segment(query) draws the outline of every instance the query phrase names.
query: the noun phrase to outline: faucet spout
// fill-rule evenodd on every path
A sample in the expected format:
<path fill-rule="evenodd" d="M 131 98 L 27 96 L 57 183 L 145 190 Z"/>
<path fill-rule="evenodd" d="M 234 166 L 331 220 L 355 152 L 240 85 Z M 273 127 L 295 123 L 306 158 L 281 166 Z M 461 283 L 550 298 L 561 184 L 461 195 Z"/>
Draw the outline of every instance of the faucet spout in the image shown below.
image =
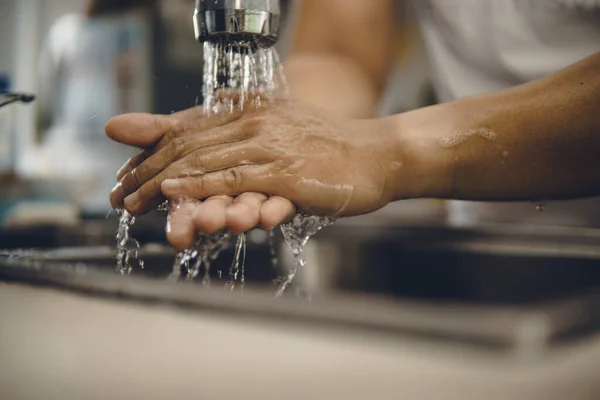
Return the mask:
<path fill-rule="evenodd" d="M 210 42 L 237 43 L 246 44 L 252 47 L 270 47 L 278 41 L 281 16 L 280 0 L 197 0 L 193 19 L 196 39 L 200 42 L 212 41 Z"/>

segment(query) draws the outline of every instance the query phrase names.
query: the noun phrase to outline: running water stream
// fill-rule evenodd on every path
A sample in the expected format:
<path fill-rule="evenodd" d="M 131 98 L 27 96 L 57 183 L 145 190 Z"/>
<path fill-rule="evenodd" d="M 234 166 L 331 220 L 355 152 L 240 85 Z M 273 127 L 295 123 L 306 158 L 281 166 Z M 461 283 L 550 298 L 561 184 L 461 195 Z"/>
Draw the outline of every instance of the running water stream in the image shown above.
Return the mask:
<path fill-rule="evenodd" d="M 241 109 L 250 104 L 257 108 L 275 101 L 276 97 L 289 98 L 289 89 L 278 54 L 274 48 L 263 48 L 244 43 L 204 42 L 203 99 L 204 114 L 207 118 Z M 210 271 L 211 262 L 230 244 L 231 236 L 227 231 L 213 234 L 200 234 L 192 247 L 177 254 L 170 279 L 181 279 L 184 273 L 187 280 L 196 279 L 203 267 L 203 285 L 211 286 Z M 308 216 L 298 213 L 291 221 L 282 225 L 281 230 L 294 258 L 291 268 L 279 281 L 275 297 L 280 297 L 291 284 L 298 271 L 305 263 L 302 252 L 309 238 L 324 227 L 333 223 L 332 219 L 315 216 Z M 143 263 L 138 256 L 139 243 L 129 236 L 129 228 L 136 220 L 123 210 L 120 214 L 120 220 L 117 236 L 117 257 L 116 270 L 124 274 L 133 270 L 132 260 L 138 260 L 139 265 L 143 268 Z M 236 287 L 244 288 L 245 278 L 246 236 L 241 233 L 237 238 L 233 260 L 229 272 L 226 287 L 233 291 Z M 162 205 L 160 209 L 168 211 L 186 201 L 196 201 L 189 199 L 175 199 Z M 276 267 L 277 261 L 272 232 L 269 238 L 272 262 Z"/>
<path fill-rule="evenodd" d="M 139 256 L 139 251 L 140 245 L 138 241 L 130 235 L 131 226 L 135 223 L 135 218 L 129 214 L 126 210 L 120 209 L 116 211 L 116 212 L 119 217 L 119 223 L 116 236 L 116 247 L 115 268 L 118 273 L 123 274 L 130 274 L 137 264 L 138 269 L 143 269 L 144 265 L 143 261 Z"/>

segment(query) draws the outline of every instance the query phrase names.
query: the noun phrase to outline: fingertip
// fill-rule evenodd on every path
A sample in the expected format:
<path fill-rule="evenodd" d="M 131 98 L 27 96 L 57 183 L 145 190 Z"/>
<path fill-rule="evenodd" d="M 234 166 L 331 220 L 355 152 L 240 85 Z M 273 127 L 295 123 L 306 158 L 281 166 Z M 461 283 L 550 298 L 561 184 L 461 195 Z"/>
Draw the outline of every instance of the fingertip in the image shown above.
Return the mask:
<path fill-rule="evenodd" d="M 296 212 L 296 208 L 292 202 L 284 198 L 277 196 L 273 196 L 266 201 L 263 205 L 260 212 L 260 225 L 267 230 L 271 230 L 277 226 L 290 220 L 291 220 Z"/>
<path fill-rule="evenodd" d="M 174 247 L 179 250 L 184 250 L 192 246 L 195 236 L 195 232 L 191 217 L 193 213 L 198 206 L 199 202 L 192 201 L 180 204 L 177 204 L 172 207 L 167 218 L 166 233 L 168 242 Z"/>
<path fill-rule="evenodd" d="M 115 209 L 119 209 L 124 207 L 123 201 L 124 197 L 124 193 L 121 182 L 117 182 L 117 183 L 113 188 L 110 193 L 109 198 L 111 204 Z"/>
<path fill-rule="evenodd" d="M 249 205 L 242 203 L 238 203 L 230 206 L 226 211 L 226 226 L 235 234 L 240 234 L 256 227 L 259 223 L 259 213 L 253 213 Z"/>
<path fill-rule="evenodd" d="M 191 247 L 193 242 L 194 234 L 194 230 L 191 221 L 188 222 L 184 221 L 178 221 L 175 223 L 170 219 L 168 219 L 166 227 L 166 234 L 168 242 L 174 247 L 178 250 L 184 250 Z"/>
<path fill-rule="evenodd" d="M 206 233 L 215 233 L 222 230 L 226 227 L 226 208 L 231 203 L 232 199 L 223 195 L 222 197 L 214 197 L 207 200 L 195 210 L 192 218 L 195 228 L 200 231 Z"/>

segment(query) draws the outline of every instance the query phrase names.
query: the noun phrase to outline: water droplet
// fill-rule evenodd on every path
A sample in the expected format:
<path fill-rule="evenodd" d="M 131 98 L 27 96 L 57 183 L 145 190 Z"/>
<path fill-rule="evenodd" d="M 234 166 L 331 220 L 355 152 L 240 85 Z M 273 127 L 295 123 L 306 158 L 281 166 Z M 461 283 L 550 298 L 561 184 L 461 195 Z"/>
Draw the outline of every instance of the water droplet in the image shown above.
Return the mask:
<path fill-rule="evenodd" d="M 118 273 L 123 274 L 130 274 L 135 266 L 134 262 L 137 262 L 138 267 L 143 268 L 143 262 L 139 257 L 139 250 L 140 246 L 139 242 L 130 236 L 130 231 L 131 227 L 135 222 L 135 218 L 129 214 L 126 210 L 116 210 L 119 220 L 116 238 L 116 246 L 117 250 L 115 258 L 115 268 Z"/>
<path fill-rule="evenodd" d="M 545 201 L 543 200 L 539 200 L 535 202 L 536 211 L 541 212 L 546 210 L 547 205 Z"/>
<path fill-rule="evenodd" d="M 284 276 L 275 294 L 276 297 L 281 297 L 288 287 L 293 281 L 299 269 L 305 266 L 305 261 L 302 256 L 304 248 L 309 239 L 325 227 L 334 223 L 333 219 L 326 217 L 321 217 L 312 215 L 308 216 L 298 212 L 291 221 L 280 226 L 285 240 L 291 250 L 294 260 L 292 265 L 286 276 Z"/>

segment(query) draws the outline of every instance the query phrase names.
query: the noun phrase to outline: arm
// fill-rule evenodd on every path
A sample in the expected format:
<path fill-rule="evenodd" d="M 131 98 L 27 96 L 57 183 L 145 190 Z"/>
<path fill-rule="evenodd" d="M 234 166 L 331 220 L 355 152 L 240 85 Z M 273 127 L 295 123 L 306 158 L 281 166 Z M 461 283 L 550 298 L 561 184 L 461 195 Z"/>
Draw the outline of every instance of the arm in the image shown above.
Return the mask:
<path fill-rule="evenodd" d="M 277 194 L 291 200 L 302 210 L 322 215 L 349 216 L 373 211 L 395 200 L 420 197 L 431 197 L 476 200 L 507 200 L 572 198 L 600 194 L 600 53 L 549 77 L 505 91 L 472 97 L 382 119 L 359 120 L 333 116 L 326 111 L 298 103 L 287 104 L 249 114 L 232 123 L 211 131 L 210 138 L 204 131 L 182 136 L 178 145 L 167 146 L 147 160 L 132 175 L 122 177 L 122 190 L 113 197 L 115 204 L 132 192 L 124 204 L 133 214 L 144 213 L 146 202 L 161 191 L 168 197 L 187 196 L 202 198 L 218 194 L 233 195 L 249 191 Z M 199 170 L 195 176 L 184 177 L 182 171 Z M 157 165 L 169 166 L 158 172 Z M 184 156 L 176 149 L 186 149 Z"/>
<path fill-rule="evenodd" d="M 298 26 L 290 54 L 285 63 L 285 70 L 294 98 L 299 99 L 341 115 L 360 118 L 373 117 L 392 61 L 396 33 L 395 28 L 396 16 L 394 0 L 377 0 L 377 7 L 370 1 L 324 0 L 303 0 L 300 5 Z"/>
<path fill-rule="evenodd" d="M 298 102 L 291 102 L 250 113 L 233 122 L 205 132 L 195 126 L 181 127 L 182 136 L 158 151 L 121 179 L 119 190 L 113 193 L 113 204 L 121 204 L 126 196 L 125 207 L 134 214 L 146 212 L 148 201 L 163 193 L 168 197 L 188 196 L 200 199 L 215 195 L 233 195 L 246 192 L 271 193 L 292 200 L 300 209 L 317 214 L 335 216 L 350 216 L 374 211 L 391 201 L 419 197 L 431 197 L 473 200 L 525 200 L 574 198 L 600 194 L 600 52 L 551 76 L 504 91 L 476 96 L 383 119 L 350 119 Z M 192 175 L 184 173 L 191 170 L 198 172 Z M 114 138 L 123 135 L 115 131 Z"/>
<path fill-rule="evenodd" d="M 413 181 L 413 193 L 406 193 L 399 170 L 391 173 L 394 190 L 393 200 L 408 197 L 437 197 L 470 200 L 529 200 L 574 198 L 600 194 L 600 52 L 589 57 L 551 76 L 501 92 L 476 96 L 391 117 L 388 121 L 398 136 L 405 136 L 397 143 L 409 141 L 418 157 L 418 179 Z M 387 154 L 387 159 L 394 159 L 395 155 Z"/>

